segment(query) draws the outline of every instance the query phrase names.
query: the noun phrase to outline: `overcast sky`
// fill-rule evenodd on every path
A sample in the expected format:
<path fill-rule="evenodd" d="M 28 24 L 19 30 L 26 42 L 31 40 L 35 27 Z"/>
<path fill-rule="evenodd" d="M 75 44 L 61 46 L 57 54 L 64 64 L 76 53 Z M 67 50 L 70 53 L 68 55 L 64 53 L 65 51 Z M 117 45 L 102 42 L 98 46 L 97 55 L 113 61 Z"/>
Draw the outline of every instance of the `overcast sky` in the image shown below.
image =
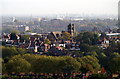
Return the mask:
<path fill-rule="evenodd" d="M 0 5 L 2 9 L 2 14 L 7 15 L 22 14 L 23 16 L 23 14 L 27 15 L 34 14 L 32 15 L 38 14 L 36 15 L 43 14 L 67 14 L 65 13 L 72 14 L 116 14 L 117 16 L 118 5 L 118 1 L 120 0 L 0 0 Z"/>

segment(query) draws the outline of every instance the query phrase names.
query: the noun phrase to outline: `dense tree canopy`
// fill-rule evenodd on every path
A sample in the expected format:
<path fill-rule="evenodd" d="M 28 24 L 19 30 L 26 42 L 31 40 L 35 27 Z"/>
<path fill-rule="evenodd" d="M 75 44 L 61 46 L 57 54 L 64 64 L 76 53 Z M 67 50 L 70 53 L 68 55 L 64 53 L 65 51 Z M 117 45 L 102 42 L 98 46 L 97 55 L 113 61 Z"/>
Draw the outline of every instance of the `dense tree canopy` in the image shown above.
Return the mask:
<path fill-rule="evenodd" d="M 22 40 L 20 41 L 24 41 L 28 42 L 29 40 L 30 35 L 22 35 L 20 39 Z"/>
<path fill-rule="evenodd" d="M 95 72 L 99 70 L 100 68 L 100 66 L 98 62 L 98 59 L 92 56 L 85 56 L 81 58 L 75 58 L 68 56 L 63 56 L 59 57 L 53 56 L 43 56 L 45 55 L 41 56 L 37 55 L 23 54 L 25 55 L 18 55 L 14 56 L 11 58 L 10 59 L 6 64 L 5 67 L 6 67 L 6 71 L 9 72 L 28 72 L 32 71 L 30 72 L 43 73 L 66 73 L 81 72 L 81 71 L 83 72 L 92 71 L 90 72 Z"/>
<path fill-rule="evenodd" d="M 97 44 L 97 43 L 99 39 L 99 35 L 95 33 L 89 32 L 85 32 L 78 34 L 78 36 L 76 37 L 76 41 L 80 42 L 82 44 L 94 45 Z"/>
<path fill-rule="evenodd" d="M 25 49 L 13 47 L 6 47 L 2 46 L 2 57 L 4 58 L 8 58 L 18 54 L 23 54 L 27 52 Z"/>
<path fill-rule="evenodd" d="M 0 58 L 0 73 L 2 73 L 2 64 L 3 60 L 4 59 Z"/>
<path fill-rule="evenodd" d="M 18 52 L 15 47 L 6 47 L 2 46 L 2 56 L 3 58 L 10 57 L 14 55 L 17 55 L 18 53 Z"/>
<path fill-rule="evenodd" d="M 31 68 L 31 64 L 29 62 L 22 58 L 18 56 L 15 56 L 11 58 L 6 65 L 6 68 L 7 72 L 17 72 L 15 73 L 24 72 L 29 72 Z"/>
<path fill-rule="evenodd" d="M 51 41 L 49 39 L 45 39 L 44 42 L 46 44 L 51 44 Z"/>
<path fill-rule="evenodd" d="M 96 73 L 100 68 L 99 61 L 96 57 L 92 56 L 85 56 L 81 58 L 77 58 L 77 59 L 81 64 L 82 65 L 81 70 L 82 72 L 86 72 L 90 71 L 94 73 Z"/>
<path fill-rule="evenodd" d="M 64 40 L 70 40 L 71 38 L 71 37 L 70 33 L 66 32 L 63 32 L 62 35 L 61 39 Z"/>
<path fill-rule="evenodd" d="M 110 72 L 115 73 L 120 73 L 120 57 L 118 57 L 111 59 L 109 62 L 109 66 L 108 67 L 110 71 Z"/>

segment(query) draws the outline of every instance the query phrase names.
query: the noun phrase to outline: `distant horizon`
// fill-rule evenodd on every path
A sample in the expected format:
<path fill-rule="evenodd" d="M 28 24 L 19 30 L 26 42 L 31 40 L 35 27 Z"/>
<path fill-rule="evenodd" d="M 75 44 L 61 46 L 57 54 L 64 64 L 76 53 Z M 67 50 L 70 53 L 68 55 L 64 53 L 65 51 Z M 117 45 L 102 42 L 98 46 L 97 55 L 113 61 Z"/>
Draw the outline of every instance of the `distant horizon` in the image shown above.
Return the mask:
<path fill-rule="evenodd" d="M 14 16 L 19 15 L 17 16 L 26 15 L 34 15 L 32 16 L 37 15 L 51 15 L 68 14 L 82 14 L 93 15 L 91 14 L 100 15 L 116 15 L 117 17 L 118 13 L 118 4 L 119 0 L 113 1 L 115 0 L 88 0 L 90 1 L 86 0 L 70 0 L 72 1 L 68 0 L 1 0 L 0 3 L 1 8 L 0 9 L 2 13 L 0 13 L 0 15 L 6 16 L 9 15 L 16 15 Z"/>
<path fill-rule="evenodd" d="M 67 14 L 32 14 L 28 15 L 22 14 L 14 14 L 4 15 L 0 15 L 0 16 L 7 17 L 32 17 L 30 16 L 35 17 L 64 17 L 62 16 L 67 17 L 72 17 L 72 15 L 75 15 L 73 17 L 97 17 L 101 18 L 99 17 L 104 18 L 102 17 L 111 18 L 117 18 L 119 16 L 117 14 L 71 14 L 65 13 Z"/>

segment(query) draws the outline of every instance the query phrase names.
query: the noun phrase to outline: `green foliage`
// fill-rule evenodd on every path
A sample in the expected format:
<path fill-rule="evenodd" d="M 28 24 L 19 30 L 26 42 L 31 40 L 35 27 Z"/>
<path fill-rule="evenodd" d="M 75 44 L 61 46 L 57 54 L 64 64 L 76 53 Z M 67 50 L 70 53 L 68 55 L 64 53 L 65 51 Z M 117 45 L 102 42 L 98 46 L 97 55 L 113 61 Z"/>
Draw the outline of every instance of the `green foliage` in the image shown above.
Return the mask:
<path fill-rule="evenodd" d="M 110 54 L 114 52 L 118 52 L 120 55 L 120 43 L 115 43 L 115 41 L 113 39 L 110 43 L 110 46 L 106 49 L 105 50 L 106 55 L 110 56 Z"/>
<path fill-rule="evenodd" d="M 2 46 L 2 57 L 4 58 L 8 58 L 18 54 L 23 54 L 27 52 L 25 49 L 13 47 L 6 47 Z"/>
<path fill-rule="evenodd" d="M 3 60 L 4 59 L 0 58 L 0 73 L 2 73 L 2 64 Z"/>
<path fill-rule="evenodd" d="M 81 64 L 82 65 L 81 70 L 83 72 L 88 72 L 89 71 L 95 73 L 100 69 L 100 64 L 98 63 L 99 61 L 96 57 L 92 56 L 85 56 L 81 58 L 77 58 L 77 59 Z"/>
<path fill-rule="evenodd" d="M 113 58 L 120 57 L 120 54 L 116 52 L 112 53 L 110 55 L 111 60 Z"/>
<path fill-rule="evenodd" d="M 82 44 L 95 45 L 96 45 L 98 40 L 99 40 L 99 38 L 98 34 L 90 32 L 85 32 L 78 34 L 78 36 L 76 37 L 76 41 L 80 42 Z"/>
<path fill-rule="evenodd" d="M 58 56 L 60 57 L 52 56 L 47 56 L 41 55 L 43 56 L 38 55 L 28 54 L 24 54 L 24 50 L 23 52 L 21 52 L 21 55 L 17 55 L 15 54 L 18 54 L 18 51 L 23 51 L 21 50 L 23 49 L 19 49 L 19 50 L 14 47 L 3 47 L 3 51 L 7 53 L 5 55 L 5 53 L 3 54 L 5 58 L 9 57 L 13 57 L 11 58 L 10 58 L 8 62 L 4 62 L 3 65 L 3 73 L 6 72 L 28 72 L 45 73 L 65 73 L 82 72 L 87 72 L 89 71 L 93 73 L 98 73 L 96 72 L 100 70 L 100 65 L 101 64 L 101 66 L 113 73 L 120 73 L 120 60 L 119 53 L 115 53 L 111 54 L 110 58 L 103 53 L 98 54 L 95 52 L 88 52 L 89 55 L 85 56 L 83 56 L 84 52 L 77 52 L 78 55 L 82 55 L 83 57 L 79 58 L 81 57 L 74 58 L 69 56 Z M 97 56 L 99 58 L 99 60 L 95 57 Z M 99 65 L 99 61 L 100 60 L 100 63 L 100 64 Z M 16 51 L 16 53 L 12 53 L 15 52 Z M 17 56 L 13 56 L 15 55 L 16 55 Z M 9 53 L 10 51 L 11 53 Z M 6 61 L 5 59 L 4 61 Z M 109 60 L 109 64 L 108 62 Z"/>
<path fill-rule="evenodd" d="M 120 44 L 119 42 L 117 48 L 118 46 L 118 52 L 120 55 Z"/>
<path fill-rule="evenodd" d="M 107 59 L 107 55 L 106 57 L 105 53 L 102 52 L 98 54 L 98 58 L 101 65 L 101 66 L 106 67 L 107 67 L 107 61 L 108 63 Z"/>
<path fill-rule="evenodd" d="M 15 73 L 24 72 L 29 72 L 31 68 L 31 64 L 20 56 L 18 55 L 13 57 L 8 61 L 7 65 L 6 63 L 6 68 L 7 72 L 17 72 Z"/>
<path fill-rule="evenodd" d="M 44 42 L 46 44 L 51 44 L 51 41 L 49 39 L 45 39 Z"/>
<path fill-rule="evenodd" d="M 110 71 L 110 72 L 115 73 L 120 73 L 120 57 L 115 57 L 117 58 L 114 58 L 109 61 L 108 68 Z"/>
<path fill-rule="evenodd" d="M 22 48 L 16 48 L 16 49 L 18 53 L 19 54 L 23 54 L 27 53 L 27 50 Z"/>
<path fill-rule="evenodd" d="M 29 40 L 30 35 L 23 35 L 22 34 L 21 39 L 23 42 L 25 40 L 27 43 Z"/>
<path fill-rule="evenodd" d="M 31 30 L 27 30 L 26 32 L 33 32 Z"/>
<path fill-rule="evenodd" d="M 90 71 L 94 73 L 96 73 L 100 68 L 100 66 L 98 62 L 99 62 L 97 58 L 93 56 L 86 56 L 79 58 L 80 57 L 76 58 L 75 58 L 68 56 L 62 56 L 58 57 L 54 56 L 46 56 L 42 55 L 42 56 L 37 55 L 25 54 L 21 54 L 23 55 L 18 55 L 14 56 L 6 63 L 4 68 L 5 68 L 7 72 L 28 72 L 32 71 L 30 72 L 43 73 L 68 73 L 79 72 L 83 71 L 81 72 L 86 72 Z"/>
<path fill-rule="evenodd" d="M 6 44 L 6 42 L 4 41 L 2 41 L 2 45 L 5 46 Z"/>
<path fill-rule="evenodd" d="M 88 52 L 88 54 L 96 57 L 98 56 L 96 52 Z"/>
<path fill-rule="evenodd" d="M 6 70 L 6 66 L 4 62 L 2 62 L 2 68 L 1 66 L 2 72 L 2 73 L 6 73 L 7 71 Z"/>
<path fill-rule="evenodd" d="M 107 38 L 107 37 L 106 33 L 101 33 L 101 34 L 100 38 L 104 39 L 102 38 Z"/>
<path fill-rule="evenodd" d="M 47 38 L 52 42 L 56 41 L 55 40 L 54 36 L 50 34 L 48 34 Z"/>
<path fill-rule="evenodd" d="M 87 44 L 81 44 L 81 46 L 80 47 L 82 52 L 90 52 L 90 46 Z"/>
<path fill-rule="evenodd" d="M 45 56 L 40 56 L 42 57 L 38 57 L 40 58 L 36 60 L 37 62 L 38 63 L 34 63 L 33 68 L 34 66 L 34 70 L 35 72 L 50 73 L 54 73 L 67 72 L 65 73 L 77 72 L 78 71 L 80 67 L 80 63 L 75 60 L 74 58 L 70 57 L 59 57 Z"/>
<path fill-rule="evenodd" d="M 71 38 L 71 37 L 70 33 L 66 32 L 63 32 L 62 35 L 61 39 L 64 40 L 70 40 Z"/>
<path fill-rule="evenodd" d="M 43 73 L 66 73 L 79 72 L 79 70 L 81 66 L 81 64 L 74 58 L 66 56 L 61 57 L 49 56 L 43 56 L 45 55 L 41 56 L 37 55 L 23 54 L 25 55 L 18 55 L 14 56 L 6 63 L 5 68 L 6 66 L 6 71 L 9 72 L 28 72 L 32 71 L 30 72 Z"/>
<path fill-rule="evenodd" d="M 17 38 L 16 33 L 12 32 L 10 35 L 10 39 L 13 40 L 17 40 Z"/>
<path fill-rule="evenodd" d="M 81 65 L 77 60 L 71 57 L 65 57 L 64 59 L 66 60 L 63 60 L 64 64 L 64 67 L 62 69 L 63 72 L 67 73 L 78 72 L 79 68 L 80 70 Z"/>
<path fill-rule="evenodd" d="M 15 47 L 6 47 L 2 46 L 2 56 L 3 58 L 10 57 L 14 55 L 17 55 L 18 53 L 18 52 Z"/>
<path fill-rule="evenodd" d="M 94 52 L 99 53 L 103 50 L 97 46 L 94 45 L 82 44 L 80 46 L 82 52 Z"/>
<path fill-rule="evenodd" d="M 99 55 L 100 58 L 105 58 L 106 56 L 102 51 Z"/>
<path fill-rule="evenodd" d="M 12 30 L 11 33 L 18 34 L 21 32 L 17 30 Z"/>
<path fill-rule="evenodd" d="M 53 70 L 55 67 L 56 63 L 53 63 L 55 62 L 51 59 L 50 61 L 49 58 L 44 57 L 46 56 L 42 56 L 40 57 L 36 60 L 34 61 L 36 61 L 33 66 L 34 68 L 34 72 L 38 72 L 47 73 L 53 72 Z M 52 68 L 53 65 L 54 68 Z"/>

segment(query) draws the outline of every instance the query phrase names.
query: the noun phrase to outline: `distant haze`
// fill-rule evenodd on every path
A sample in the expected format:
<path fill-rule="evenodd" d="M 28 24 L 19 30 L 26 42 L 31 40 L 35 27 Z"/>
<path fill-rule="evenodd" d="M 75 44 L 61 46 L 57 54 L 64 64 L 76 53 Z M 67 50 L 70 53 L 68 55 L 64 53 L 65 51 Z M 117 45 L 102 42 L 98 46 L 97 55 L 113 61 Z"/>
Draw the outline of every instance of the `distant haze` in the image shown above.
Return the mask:
<path fill-rule="evenodd" d="M 90 14 L 88 15 L 93 14 L 98 14 L 113 15 L 117 15 L 118 13 L 118 1 L 120 0 L 0 0 L 0 5 L 1 9 L 0 7 L 2 13 L 0 13 L 0 14 L 5 15 L 32 15 L 30 14 L 34 15 L 51 14 Z"/>

